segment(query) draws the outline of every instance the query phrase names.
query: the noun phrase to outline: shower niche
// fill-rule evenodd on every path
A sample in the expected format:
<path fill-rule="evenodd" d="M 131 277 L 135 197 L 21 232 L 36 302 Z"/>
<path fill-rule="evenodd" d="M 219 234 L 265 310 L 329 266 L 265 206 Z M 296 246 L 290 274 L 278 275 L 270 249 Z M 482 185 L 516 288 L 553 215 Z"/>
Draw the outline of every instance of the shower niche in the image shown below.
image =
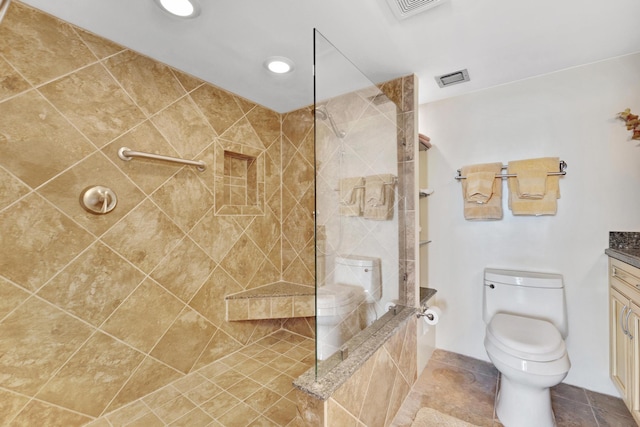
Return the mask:
<path fill-rule="evenodd" d="M 264 150 L 257 149 L 242 145 L 224 141 L 219 143 L 216 152 L 215 172 L 216 214 L 221 215 L 259 215 L 264 214 Z"/>

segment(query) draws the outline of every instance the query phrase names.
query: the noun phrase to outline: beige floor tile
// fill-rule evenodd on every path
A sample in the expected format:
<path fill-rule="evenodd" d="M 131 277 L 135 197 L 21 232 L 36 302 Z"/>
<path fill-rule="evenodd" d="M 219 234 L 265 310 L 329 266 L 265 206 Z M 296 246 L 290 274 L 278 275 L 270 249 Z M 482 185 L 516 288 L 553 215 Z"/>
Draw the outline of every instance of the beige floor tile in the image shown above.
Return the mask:
<path fill-rule="evenodd" d="M 280 425 L 275 423 L 272 421 L 268 419 L 263 416 L 260 416 L 255 420 L 250 423 L 247 427 L 280 427 Z"/>
<path fill-rule="evenodd" d="M 171 427 L 188 427 L 205 426 L 214 420 L 211 417 L 199 408 L 196 408 L 191 411 L 170 424 Z"/>
<path fill-rule="evenodd" d="M 487 409 L 493 409 L 494 399 L 490 390 L 495 390 L 497 371 L 489 363 L 441 350 L 437 350 L 424 371 L 420 376 L 400 408 L 391 425 L 393 427 L 410 427 L 417 412 L 422 407 L 432 407 L 442 412 L 473 423 L 480 426 L 495 427 L 504 427 Z M 552 389 L 552 403 L 558 427 L 602 427 L 606 426 L 635 427 L 636 423 L 620 399 L 565 384 L 560 384 Z"/>
<path fill-rule="evenodd" d="M 598 427 L 598 424 L 595 419 L 592 410 L 590 406 L 586 404 L 582 404 L 559 397 L 558 397 L 553 400 L 552 404 L 554 413 L 558 427 Z"/>
<path fill-rule="evenodd" d="M 280 395 L 272 390 L 262 387 L 245 399 L 245 402 L 254 409 L 259 412 L 261 412 L 270 407 L 274 405 L 277 401 L 281 399 Z"/>
<path fill-rule="evenodd" d="M 264 413 L 265 416 L 279 425 L 285 426 L 295 418 L 297 411 L 295 403 L 285 398 L 283 398 L 274 405 L 266 411 Z"/>
<path fill-rule="evenodd" d="M 244 403 L 240 403 L 231 409 L 222 416 L 218 418 L 218 421 L 227 427 L 245 427 L 259 416 L 260 414 L 254 410 L 248 405 Z"/>
<path fill-rule="evenodd" d="M 254 381 L 249 378 L 245 378 L 227 389 L 227 391 L 236 397 L 240 400 L 244 400 L 245 399 L 257 391 L 261 388 L 260 384 Z"/>
<path fill-rule="evenodd" d="M 251 378 L 256 381 L 262 384 L 266 384 L 272 381 L 280 375 L 281 373 L 274 369 L 268 366 L 264 366 L 251 374 Z"/>
<path fill-rule="evenodd" d="M 212 399 L 200 405 L 202 409 L 210 415 L 217 419 L 218 419 L 233 407 L 239 404 L 240 402 L 237 398 L 232 395 L 228 393 L 223 391 Z"/>
<path fill-rule="evenodd" d="M 585 390 L 579 387 L 578 387 L 562 383 L 551 388 L 551 394 L 553 399 L 557 397 L 567 399 L 576 402 L 586 404 L 588 405 L 589 403 Z"/>
<path fill-rule="evenodd" d="M 287 394 L 293 387 L 292 383 L 294 379 L 285 374 L 281 374 L 281 375 L 277 377 L 265 386 L 270 389 L 283 396 Z"/>

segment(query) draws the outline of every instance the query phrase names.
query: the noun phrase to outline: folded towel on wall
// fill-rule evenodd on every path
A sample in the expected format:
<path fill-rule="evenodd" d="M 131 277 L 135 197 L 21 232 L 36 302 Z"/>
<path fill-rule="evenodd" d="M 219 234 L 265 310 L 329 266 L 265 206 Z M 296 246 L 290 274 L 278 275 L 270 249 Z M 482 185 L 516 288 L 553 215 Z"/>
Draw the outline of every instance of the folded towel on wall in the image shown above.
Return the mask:
<path fill-rule="evenodd" d="M 364 179 L 363 177 L 353 177 L 349 178 L 344 178 L 339 181 L 339 195 L 340 199 L 339 206 L 339 213 L 343 216 L 361 216 L 363 212 L 364 199 L 363 195 Z"/>
<path fill-rule="evenodd" d="M 540 169 L 538 170 L 525 170 L 517 172 L 517 178 L 516 176 L 518 198 L 526 199 L 542 199 L 546 193 L 546 189 L 547 171 Z"/>
<path fill-rule="evenodd" d="M 496 175 L 493 171 L 482 171 L 478 172 L 471 172 L 466 175 L 466 195 L 465 200 L 468 202 L 483 203 L 487 203 L 493 194 L 493 188 Z"/>
<path fill-rule="evenodd" d="M 363 217 L 368 219 L 377 220 L 388 220 L 393 218 L 395 186 L 395 176 L 391 174 L 383 174 L 379 175 L 367 176 L 365 180 L 365 203 Z"/>
<path fill-rule="evenodd" d="M 520 176 L 528 171 L 534 171 L 543 172 L 546 174 L 544 195 L 540 198 L 528 198 L 520 196 L 519 185 L 518 177 L 512 177 L 508 178 L 509 199 L 509 207 L 514 215 L 555 215 L 557 212 L 557 199 L 560 198 L 559 179 L 559 175 L 547 175 L 548 172 L 559 172 L 559 157 L 544 157 L 546 158 L 529 159 L 508 162 L 508 173 Z M 539 193 L 541 190 L 533 190 Z"/>
<path fill-rule="evenodd" d="M 462 180 L 463 210 L 465 219 L 470 220 L 497 220 L 502 219 L 503 214 L 502 201 L 502 179 L 494 178 L 501 173 L 502 163 L 489 163 L 484 164 L 470 165 L 462 167 L 460 173 L 467 178 Z M 486 178 L 493 175 L 491 193 L 485 203 L 480 203 L 476 201 L 468 201 L 467 196 L 469 192 L 468 186 L 468 177 L 471 173 L 472 179 L 475 173 L 486 173 L 482 175 Z M 487 190 L 481 190 L 486 194 Z"/>

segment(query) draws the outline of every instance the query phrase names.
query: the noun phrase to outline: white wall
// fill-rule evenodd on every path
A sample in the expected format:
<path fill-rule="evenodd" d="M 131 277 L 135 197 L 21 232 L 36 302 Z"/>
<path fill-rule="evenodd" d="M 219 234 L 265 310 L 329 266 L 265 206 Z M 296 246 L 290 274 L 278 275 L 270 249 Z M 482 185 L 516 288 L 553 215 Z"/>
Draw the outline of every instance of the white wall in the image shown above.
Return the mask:
<path fill-rule="evenodd" d="M 483 345 L 485 325 L 482 320 L 482 275 L 485 266 L 562 273 L 565 279 L 569 325 L 568 347 L 572 368 L 565 382 L 608 394 L 617 394 L 608 376 L 608 305 L 607 258 L 603 251 L 608 245 L 608 231 L 640 231 L 640 144 L 632 141 L 623 121 L 616 118 L 618 112 L 630 107 L 634 113 L 640 112 L 640 53 L 567 70 L 421 106 L 419 130 L 430 137 L 434 146 L 428 153 L 428 185 L 436 191 L 429 198 L 429 286 L 438 289 L 438 300 L 445 312 L 438 327 L 437 347 L 488 361 Z M 467 164 L 534 158 L 555 155 L 568 162 L 567 175 L 560 179 L 561 194 L 557 215 L 542 217 L 514 217 L 508 209 L 506 181 L 503 187 L 504 218 L 500 221 L 473 222 L 464 220 L 460 184 L 454 177 L 457 169 Z"/>

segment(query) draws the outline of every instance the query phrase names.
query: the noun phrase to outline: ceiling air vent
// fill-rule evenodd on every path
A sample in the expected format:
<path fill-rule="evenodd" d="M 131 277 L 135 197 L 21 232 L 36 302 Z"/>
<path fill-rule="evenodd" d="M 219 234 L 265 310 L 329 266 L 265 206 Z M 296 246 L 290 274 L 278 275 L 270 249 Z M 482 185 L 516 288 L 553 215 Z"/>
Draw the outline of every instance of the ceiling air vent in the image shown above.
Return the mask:
<path fill-rule="evenodd" d="M 441 88 L 460 83 L 466 82 L 470 80 L 469 75 L 467 69 L 465 69 L 449 73 L 443 75 L 437 76 L 435 78 L 438 84 Z"/>
<path fill-rule="evenodd" d="M 446 2 L 448 0 L 387 0 L 390 7 L 398 19 L 404 19 L 425 11 Z"/>

